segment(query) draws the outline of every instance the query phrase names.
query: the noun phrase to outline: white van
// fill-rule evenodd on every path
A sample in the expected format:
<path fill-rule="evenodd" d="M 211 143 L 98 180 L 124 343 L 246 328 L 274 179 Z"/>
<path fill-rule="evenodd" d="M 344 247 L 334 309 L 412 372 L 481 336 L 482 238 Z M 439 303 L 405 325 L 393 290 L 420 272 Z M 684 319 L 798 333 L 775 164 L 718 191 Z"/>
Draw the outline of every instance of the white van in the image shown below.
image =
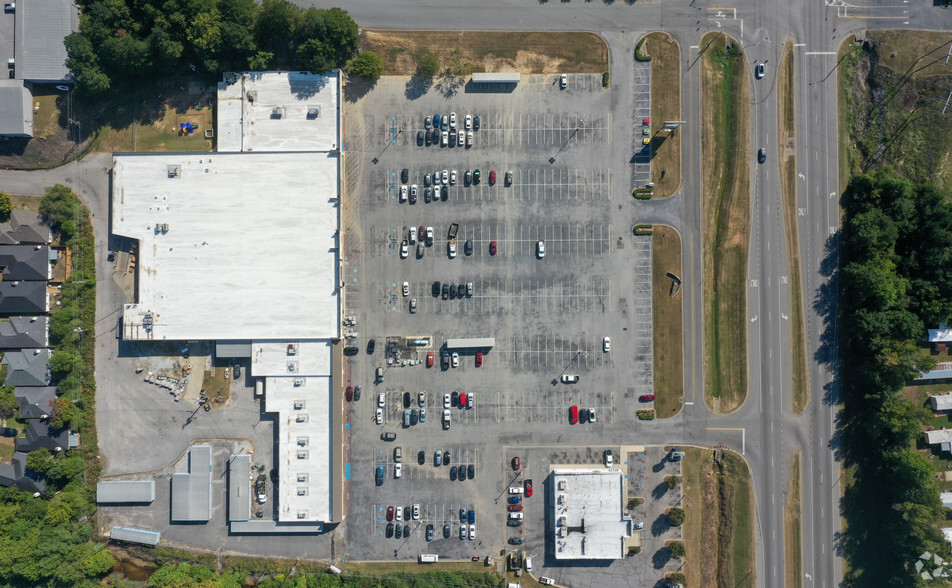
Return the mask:
<path fill-rule="evenodd" d="M 510 512 L 508 517 L 512 520 L 521 520 L 525 517 L 524 516 L 522 512 Z"/>
<path fill-rule="evenodd" d="M 525 561 L 525 569 L 528 573 L 532 571 L 532 564 L 531 557 L 526 557 L 524 561 Z"/>

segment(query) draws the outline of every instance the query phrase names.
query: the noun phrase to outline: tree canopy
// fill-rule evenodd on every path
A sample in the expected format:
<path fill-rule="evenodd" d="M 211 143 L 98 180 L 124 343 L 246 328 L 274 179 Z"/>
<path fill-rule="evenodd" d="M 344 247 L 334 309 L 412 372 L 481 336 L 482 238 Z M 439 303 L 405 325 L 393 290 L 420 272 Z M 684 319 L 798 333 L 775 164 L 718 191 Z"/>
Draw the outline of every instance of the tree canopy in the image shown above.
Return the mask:
<path fill-rule="evenodd" d="M 323 9 L 299 7 L 287 0 L 266 0 L 260 5 L 253 0 L 80 0 L 83 17 L 80 31 L 66 37 L 67 66 L 76 78 L 78 89 L 85 94 L 96 97 L 128 88 L 143 79 L 187 71 L 214 73 L 272 68 L 287 69 L 303 67 L 318 72 L 343 66 L 357 49 L 358 27 L 347 12 L 339 8 Z"/>

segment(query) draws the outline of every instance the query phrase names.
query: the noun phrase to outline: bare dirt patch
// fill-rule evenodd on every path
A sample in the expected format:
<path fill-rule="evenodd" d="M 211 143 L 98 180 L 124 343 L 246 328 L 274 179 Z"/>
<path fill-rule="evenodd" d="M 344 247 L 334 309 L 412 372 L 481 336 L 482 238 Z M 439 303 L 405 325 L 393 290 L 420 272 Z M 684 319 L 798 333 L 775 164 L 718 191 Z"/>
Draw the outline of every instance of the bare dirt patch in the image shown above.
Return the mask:
<path fill-rule="evenodd" d="M 590 33 L 565 32 L 537 33 L 446 31 L 401 31 L 361 29 L 361 49 L 375 52 L 383 58 L 385 75 L 413 75 L 422 56 L 429 54 L 435 57 L 443 70 L 456 69 L 463 64 L 471 72 L 572 73 L 600 73 L 608 70 L 608 47 L 600 36 Z"/>

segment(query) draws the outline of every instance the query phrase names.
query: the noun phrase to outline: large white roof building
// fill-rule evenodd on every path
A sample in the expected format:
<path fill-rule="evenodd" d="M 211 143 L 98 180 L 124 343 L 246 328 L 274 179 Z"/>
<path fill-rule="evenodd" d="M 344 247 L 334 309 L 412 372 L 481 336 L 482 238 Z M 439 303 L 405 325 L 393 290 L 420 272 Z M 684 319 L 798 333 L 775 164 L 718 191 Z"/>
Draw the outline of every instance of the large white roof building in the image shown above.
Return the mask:
<path fill-rule="evenodd" d="M 625 481 L 622 473 L 619 469 L 585 468 L 553 469 L 552 474 L 552 495 L 549 503 L 554 509 L 555 533 L 554 539 L 556 559 L 591 560 L 620 559 L 626 557 L 628 540 L 632 537 L 633 529 L 632 521 L 625 511 Z"/>

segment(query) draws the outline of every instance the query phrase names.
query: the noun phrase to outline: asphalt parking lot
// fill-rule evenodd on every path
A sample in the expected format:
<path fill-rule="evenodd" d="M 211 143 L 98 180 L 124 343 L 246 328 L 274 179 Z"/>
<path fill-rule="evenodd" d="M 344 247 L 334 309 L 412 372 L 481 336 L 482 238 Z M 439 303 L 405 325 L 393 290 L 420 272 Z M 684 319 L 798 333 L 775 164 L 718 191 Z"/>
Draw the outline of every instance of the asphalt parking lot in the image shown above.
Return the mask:
<path fill-rule="evenodd" d="M 344 212 L 345 265 L 343 271 L 345 314 L 358 316 L 361 353 L 346 359 L 347 384 L 364 386 L 364 399 L 349 404 L 346 554 L 355 559 L 411 559 L 426 551 L 454 560 L 499 554 L 516 535 L 544 561 L 544 483 L 549 463 L 601 463 L 605 439 L 638 438 L 638 395 L 651 392 L 650 241 L 632 236 L 628 170 L 620 179 L 605 164 L 617 143 L 627 149 L 629 138 L 612 139 L 609 93 L 601 88 L 600 76 L 571 76 L 567 90 L 559 90 L 556 76 L 525 76 L 513 92 L 467 91 L 447 93 L 440 87 L 408 100 L 406 79 L 382 79 L 347 110 L 345 145 L 349 148 L 344 185 L 350 197 Z M 426 116 L 456 112 L 458 131 L 468 114 L 481 116 L 471 147 L 416 144 Z M 476 367 L 476 350 L 460 350 L 459 367 L 440 368 L 440 349 L 446 339 L 493 336 L 495 345 Z M 507 527 L 506 501 L 510 484 L 522 484 L 525 475 L 536 476 L 536 496 L 526 499 L 524 527 Z M 408 538 L 388 536 L 387 507 L 420 504 L 421 519 L 411 521 Z M 427 422 L 403 426 L 404 392 L 415 398 L 419 391 L 427 391 Z M 442 426 L 443 393 L 474 393 L 474 408 L 451 407 L 449 429 Z M 476 510 L 476 539 L 459 539 L 459 509 Z M 399 361 L 388 362 L 387 339 L 420 338 L 426 345 L 401 349 Z M 450 467 L 473 464 L 477 479 L 451 480 Z M 594 411 L 595 422 L 569 423 L 571 406 Z M 410 229 L 433 228 L 433 243 L 409 243 Z M 472 295 L 442 296 L 442 284 L 473 285 Z M 511 470 L 512 451 L 522 451 L 527 461 L 521 472 Z M 451 452 L 451 466 L 434 466 L 434 451 Z M 393 447 L 402 448 L 401 477 L 394 479 Z M 443 192 L 442 170 L 457 171 L 457 181 Z M 457 224 L 455 257 L 449 254 L 450 225 Z M 381 424 L 376 424 L 377 393 L 385 393 Z M 423 534 L 426 524 L 434 524 L 435 541 L 428 545 Z M 375 368 L 384 367 L 383 382 L 373 384 Z M 579 375 L 577 383 L 561 383 L 562 375 Z M 385 472 L 381 485 L 374 482 L 378 466 Z M 426 187 L 440 189 L 426 202 Z M 465 179 L 478 168 L 480 182 Z M 372 353 L 365 352 L 370 338 L 377 342 Z M 383 433 L 395 433 L 395 441 L 382 441 Z M 418 452 L 424 451 L 425 464 L 417 464 Z M 426 367 L 429 353 L 435 355 L 433 367 Z M 545 256 L 538 255 L 539 241 L 544 242 Z M 409 197 L 416 183 L 416 202 Z M 633 565 L 628 559 L 612 565 Z"/>

